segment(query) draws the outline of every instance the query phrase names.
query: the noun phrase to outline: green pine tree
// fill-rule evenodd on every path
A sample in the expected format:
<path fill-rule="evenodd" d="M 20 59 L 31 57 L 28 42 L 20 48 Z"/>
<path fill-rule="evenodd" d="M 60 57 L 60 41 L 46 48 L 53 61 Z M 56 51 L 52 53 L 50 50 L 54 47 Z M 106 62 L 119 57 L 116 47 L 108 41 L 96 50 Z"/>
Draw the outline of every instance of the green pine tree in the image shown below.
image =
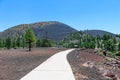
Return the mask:
<path fill-rule="evenodd" d="M 24 49 L 26 46 L 25 37 L 22 37 L 22 43 L 21 41 L 22 45 L 21 45 Z"/>
<path fill-rule="evenodd" d="M 16 45 L 18 48 L 21 47 L 21 39 L 22 38 L 18 37 L 17 36 Z"/>
<path fill-rule="evenodd" d="M 12 41 L 11 37 L 7 37 L 6 39 L 5 46 L 8 50 L 9 49 L 12 47 Z"/>
<path fill-rule="evenodd" d="M 42 47 L 42 39 L 37 39 L 36 44 L 37 47 Z"/>
<path fill-rule="evenodd" d="M 1 38 L 0 41 L 0 48 L 3 48 L 3 42 Z"/>
<path fill-rule="evenodd" d="M 34 33 L 32 29 L 30 27 L 28 30 L 27 28 L 25 35 L 26 43 L 27 43 L 29 47 L 29 51 L 31 51 L 32 45 L 34 45 L 36 41 Z"/>

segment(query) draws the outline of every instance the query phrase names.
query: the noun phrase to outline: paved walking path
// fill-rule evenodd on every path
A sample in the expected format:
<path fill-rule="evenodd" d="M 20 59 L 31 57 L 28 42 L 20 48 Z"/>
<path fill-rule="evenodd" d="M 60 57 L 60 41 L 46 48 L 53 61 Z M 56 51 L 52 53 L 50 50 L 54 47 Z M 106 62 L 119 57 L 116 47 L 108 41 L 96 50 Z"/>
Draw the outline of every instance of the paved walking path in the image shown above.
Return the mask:
<path fill-rule="evenodd" d="M 75 80 L 75 79 L 70 66 L 68 62 L 66 57 L 68 56 L 66 55 L 74 49 L 69 49 L 71 50 L 62 51 L 54 55 L 47 60 L 43 63 L 34 69 L 24 77 L 21 79 L 19 80 Z"/>

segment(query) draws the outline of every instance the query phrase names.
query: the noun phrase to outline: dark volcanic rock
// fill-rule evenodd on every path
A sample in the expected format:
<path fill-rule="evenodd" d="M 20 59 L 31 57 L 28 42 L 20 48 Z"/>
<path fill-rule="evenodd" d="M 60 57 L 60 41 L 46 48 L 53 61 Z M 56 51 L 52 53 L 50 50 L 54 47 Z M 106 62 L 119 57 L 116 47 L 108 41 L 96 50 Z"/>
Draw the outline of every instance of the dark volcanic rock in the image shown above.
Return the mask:
<path fill-rule="evenodd" d="M 74 74 L 76 80 L 120 80 L 120 69 L 117 68 L 117 67 L 105 65 L 104 63 L 107 62 L 111 62 L 107 60 L 106 61 L 106 57 L 101 56 L 94 53 L 94 50 L 90 49 L 85 49 L 81 50 L 77 50 L 73 51 L 69 54 L 68 54 L 67 58 L 70 64 Z"/>

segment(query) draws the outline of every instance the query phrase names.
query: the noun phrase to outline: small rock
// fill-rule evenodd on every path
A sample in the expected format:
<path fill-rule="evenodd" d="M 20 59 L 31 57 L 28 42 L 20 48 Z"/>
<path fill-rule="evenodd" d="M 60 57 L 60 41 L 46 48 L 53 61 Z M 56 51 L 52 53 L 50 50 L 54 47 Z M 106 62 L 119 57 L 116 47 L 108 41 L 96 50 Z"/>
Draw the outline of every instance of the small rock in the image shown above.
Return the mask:
<path fill-rule="evenodd" d="M 107 77 L 113 78 L 114 76 L 115 78 L 115 74 L 112 72 L 107 70 L 105 71 L 104 71 L 103 75 Z"/>
<path fill-rule="evenodd" d="M 84 67 L 88 67 L 92 68 L 95 67 L 95 63 L 90 61 L 88 61 L 83 64 Z"/>
<path fill-rule="evenodd" d="M 88 67 L 88 65 L 86 61 L 83 65 L 82 63 L 82 66 L 87 67 Z"/>
<path fill-rule="evenodd" d="M 90 62 L 89 65 L 90 69 L 91 68 L 95 67 L 95 63 L 94 62 Z"/>

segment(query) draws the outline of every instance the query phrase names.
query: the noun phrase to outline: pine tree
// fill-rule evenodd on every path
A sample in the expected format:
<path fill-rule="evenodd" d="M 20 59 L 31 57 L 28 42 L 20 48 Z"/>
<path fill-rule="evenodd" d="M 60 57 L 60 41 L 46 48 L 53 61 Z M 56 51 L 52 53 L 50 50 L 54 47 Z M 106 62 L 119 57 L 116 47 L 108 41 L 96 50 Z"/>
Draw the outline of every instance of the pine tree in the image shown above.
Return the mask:
<path fill-rule="evenodd" d="M 18 48 L 21 47 L 21 39 L 22 38 L 18 37 L 17 36 L 16 45 Z"/>
<path fill-rule="evenodd" d="M 17 48 L 16 44 L 16 40 L 15 37 L 12 41 L 12 46 L 15 50 Z"/>
<path fill-rule="evenodd" d="M 12 47 L 12 39 L 9 37 L 6 38 L 5 46 L 8 50 L 9 49 Z"/>
<path fill-rule="evenodd" d="M 42 47 L 51 47 L 52 45 L 52 41 L 48 39 L 42 39 Z"/>
<path fill-rule="evenodd" d="M 29 47 L 29 51 L 31 51 L 32 45 L 34 45 L 36 41 L 34 33 L 32 29 L 30 27 L 28 30 L 27 28 L 25 35 L 26 43 L 27 43 Z"/>
<path fill-rule="evenodd" d="M 3 46 L 3 42 L 1 38 L 0 40 L 0 48 L 4 47 Z"/>
<path fill-rule="evenodd" d="M 36 44 L 37 47 L 42 47 L 42 40 L 41 39 L 37 39 Z"/>
<path fill-rule="evenodd" d="M 120 51 L 120 41 L 118 44 L 118 51 Z"/>
<path fill-rule="evenodd" d="M 26 46 L 25 37 L 22 37 L 22 43 L 21 41 L 22 45 L 21 45 L 24 49 Z"/>
<path fill-rule="evenodd" d="M 5 45 L 5 40 L 3 38 L 2 42 L 3 44 L 2 46 L 4 49 Z"/>

